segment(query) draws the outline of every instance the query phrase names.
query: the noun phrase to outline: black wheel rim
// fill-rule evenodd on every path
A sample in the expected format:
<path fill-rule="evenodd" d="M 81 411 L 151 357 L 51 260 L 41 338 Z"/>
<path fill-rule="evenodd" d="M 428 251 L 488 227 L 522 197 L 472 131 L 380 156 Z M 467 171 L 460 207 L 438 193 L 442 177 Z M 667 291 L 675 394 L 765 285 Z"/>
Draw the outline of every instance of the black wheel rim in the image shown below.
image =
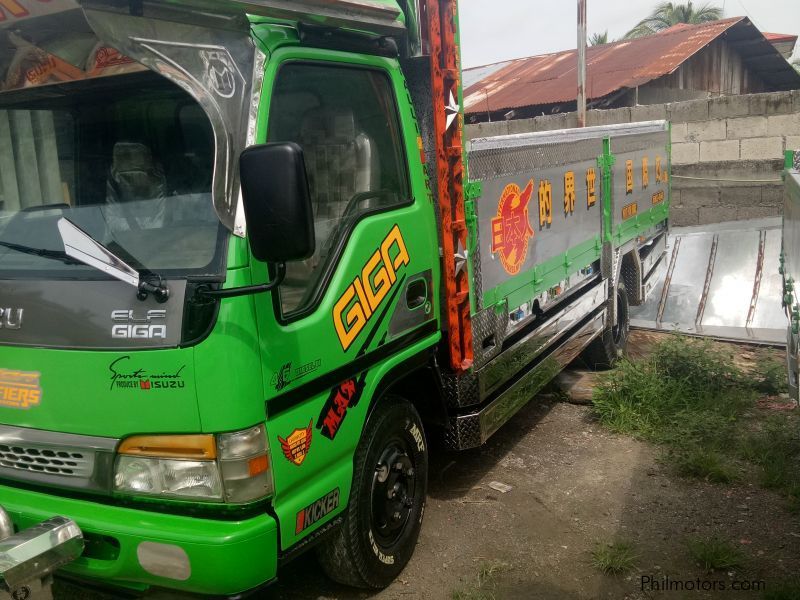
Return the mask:
<path fill-rule="evenodd" d="M 414 507 L 417 484 L 417 471 L 413 453 L 408 443 L 401 438 L 392 438 L 386 442 L 375 466 L 372 482 L 371 495 L 371 525 L 375 538 L 375 542 L 384 549 L 391 548 L 402 536 L 410 519 Z"/>
<path fill-rule="evenodd" d="M 612 335 L 615 345 L 617 345 L 621 342 L 625 328 L 625 324 L 627 321 L 627 306 L 622 297 L 623 291 L 618 288 L 616 292 L 615 301 L 615 313 L 616 317 L 615 322 L 612 328 Z"/>

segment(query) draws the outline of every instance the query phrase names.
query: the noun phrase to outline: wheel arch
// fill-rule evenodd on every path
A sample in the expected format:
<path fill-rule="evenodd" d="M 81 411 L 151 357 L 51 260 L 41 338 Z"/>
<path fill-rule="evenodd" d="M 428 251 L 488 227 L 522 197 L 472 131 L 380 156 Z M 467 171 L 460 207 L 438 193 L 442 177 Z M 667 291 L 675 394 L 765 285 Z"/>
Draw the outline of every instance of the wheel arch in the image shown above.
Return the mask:
<path fill-rule="evenodd" d="M 375 411 L 385 397 L 392 395 L 400 396 L 409 401 L 415 408 L 419 414 L 425 426 L 444 426 L 447 422 L 447 414 L 442 387 L 435 358 L 435 348 L 429 348 L 407 359 L 391 368 L 383 377 L 376 388 L 367 418 Z"/>

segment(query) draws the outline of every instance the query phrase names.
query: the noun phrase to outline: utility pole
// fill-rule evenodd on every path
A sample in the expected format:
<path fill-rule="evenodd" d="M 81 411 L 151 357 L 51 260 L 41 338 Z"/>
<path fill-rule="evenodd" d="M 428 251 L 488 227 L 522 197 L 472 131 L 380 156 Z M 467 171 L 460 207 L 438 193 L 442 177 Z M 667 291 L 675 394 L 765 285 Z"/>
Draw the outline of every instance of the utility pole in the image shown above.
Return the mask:
<path fill-rule="evenodd" d="M 578 0 L 578 75 L 577 98 L 578 127 L 586 127 L 586 58 L 587 36 L 587 0 Z"/>

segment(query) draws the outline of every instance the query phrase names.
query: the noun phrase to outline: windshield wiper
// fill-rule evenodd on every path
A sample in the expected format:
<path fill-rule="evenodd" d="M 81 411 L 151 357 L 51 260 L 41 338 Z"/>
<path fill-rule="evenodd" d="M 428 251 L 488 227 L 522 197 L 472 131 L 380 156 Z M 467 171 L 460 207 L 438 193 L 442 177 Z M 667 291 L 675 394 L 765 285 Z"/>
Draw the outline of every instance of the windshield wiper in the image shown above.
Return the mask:
<path fill-rule="evenodd" d="M 68 219 L 63 217 L 58 220 L 58 229 L 64 245 L 66 256 L 95 268 L 137 288 L 137 298 L 143 302 L 152 293 L 158 302 L 162 303 L 167 301 L 169 297 L 169 289 L 160 276 L 152 273 L 142 273 L 128 264 Z"/>
<path fill-rule="evenodd" d="M 78 260 L 69 256 L 66 252 L 50 250 L 38 248 L 2 241 L 0 241 L 0 246 L 22 253 L 36 256 L 52 260 L 56 260 L 68 265 L 77 265 L 82 263 Z"/>

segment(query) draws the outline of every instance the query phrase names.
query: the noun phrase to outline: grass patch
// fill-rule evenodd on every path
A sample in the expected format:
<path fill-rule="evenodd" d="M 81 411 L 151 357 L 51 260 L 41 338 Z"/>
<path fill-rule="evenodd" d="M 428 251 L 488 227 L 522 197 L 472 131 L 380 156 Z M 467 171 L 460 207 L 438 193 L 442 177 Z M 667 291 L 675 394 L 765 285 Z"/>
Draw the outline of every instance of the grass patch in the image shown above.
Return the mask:
<path fill-rule="evenodd" d="M 476 575 L 476 581 L 474 586 L 464 587 L 454 590 L 451 594 L 451 600 L 497 600 L 494 594 L 495 580 L 496 576 L 500 573 L 511 569 L 510 565 L 501 561 L 494 560 L 481 564 Z"/>
<path fill-rule="evenodd" d="M 676 453 L 672 459 L 677 471 L 681 476 L 702 479 L 716 483 L 729 483 L 738 479 L 738 474 L 735 468 L 726 457 L 716 451 L 699 447 Z"/>
<path fill-rule="evenodd" d="M 689 551 L 692 557 L 704 570 L 708 572 L 733 568 L 742 565 L 743 557 L 740 551 L 730 543 L 717 537 L 712 537 L 703 539 L 700 538 L 689 540 L 688 545 Z"/>
<path fill-rule="evenodd" d="M 750 374 L 753 378 L 754 387 L 760 392 L 770 395 L 776 395 L 788 392 L 788 382 L 785 362 L 776 359 L 764 349 L 759 349 L 756 354 L 756 362 Z"/>
<path fill-rule="evenodd" d="M 612 430 L 665 446 L 665 458 L 680 475 L 720 483 L 733 482 L 752 472 L 758 473 L 758 484 L 782 492 L 792 504 L 800 506 L 800 427 L 796 415 L 784 414 L 769 416 L 768 411 L 756 410 L 756 400 L 761 397 L 781 393 L 786 389 L 783 363 L 764 350 L 756 350 L 752 368 L 745 370 L 736 365 L 732 352 L 733 347 L 673 334 L 656 344 L 650 356 L 637 360 L 622 360 L 616 369 L 601 376 L 593 398 L 594 409 L 600 421 Z"/>
<path fill-rule="evenodd" d="M 620 575 L 628 572 L 635 567 L 637 557 L 633 545 L 627 542 L 617 542 L 609 544 L 605 544 L 597 547 L 592 554 L 592 565 L 599 570 L 606 574 L 613 575 Z"/>

